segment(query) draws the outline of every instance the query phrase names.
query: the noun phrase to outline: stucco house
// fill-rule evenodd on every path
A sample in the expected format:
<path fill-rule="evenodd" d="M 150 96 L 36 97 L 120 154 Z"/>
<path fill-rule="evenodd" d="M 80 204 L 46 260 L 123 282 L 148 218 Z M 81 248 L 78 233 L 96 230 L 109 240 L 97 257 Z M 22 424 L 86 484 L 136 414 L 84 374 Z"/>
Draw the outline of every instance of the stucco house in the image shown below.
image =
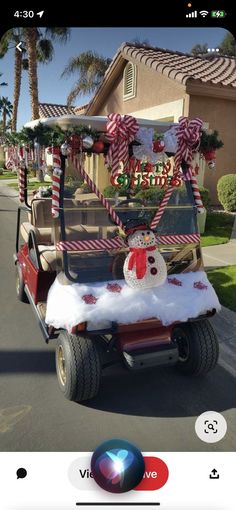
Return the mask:
<path fill-rule="evenodd" d="M 200 117 L 208 128 L 216 129 L 224 143 L 224 148 L 217 152 L 216 170 L 206 170 L 204 174 L 204 180 L 202 184 L 210 190 L 213 203 L 217 203 L 216 185 L 219 178 L 226 173 L 232 173 L 236 171 L 236 154 L 234 150 L 234 145 L 236 137 L 236 58 L 213 55 L 199 57 L 163 49 L 124 43 L 114 57 L 96 93 L 85 110 L 85 115 L 106 115 L 112 112 L 118 112 L 122 114 L 130 114 L 136 117 L 157 120 L 177 121 L 179 117 L 183 115 L 191 118 Z"/>

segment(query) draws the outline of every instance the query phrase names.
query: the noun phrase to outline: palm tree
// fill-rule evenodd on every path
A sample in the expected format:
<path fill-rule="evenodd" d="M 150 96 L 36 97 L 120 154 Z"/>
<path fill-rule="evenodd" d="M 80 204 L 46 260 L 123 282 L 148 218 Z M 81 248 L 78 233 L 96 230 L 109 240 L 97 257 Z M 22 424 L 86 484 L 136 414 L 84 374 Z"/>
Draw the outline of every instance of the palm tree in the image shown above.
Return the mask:
<path fill-rule="evenodd" d="M 17 118 L 19 102 L 21 85 L 21 80 L 23 64 L 24 48 L 22 52 L 18 50 L 16 46 L 21 42 L 22 42 L 24 46 L 24 34 L 23 29 L 19 28 L 13 28 L 5 33 L 1 38 L 0 47 L 0 58 L 3 58 L 9 50 L 14 48 L 14 84 L 13 101 L 12 124 L 12 130 L 16 132 L 17 126 Z"/>
<path fill-rule="evenodd" d="M 9 85 L 5 82 L 2 82 L 1 81 L 0 86 L 6 86 Z M 1 78 L 3 73 L 0 72 L 0 78 Z"/>
<path fill-rule="evenodd" d="M 208 44 L 206 43 L 202 44 L 197 44 L 191 48 L 191 54 L 195 56 L 199 56 L 208 54 Z"/>
<path fill-rule="evenodd" d="M 94 51 L 88 51 L 82 53 L 76 57 L 71 58 L 69 62 L 62 73 L 61 77 L 69 76 L 75 73 L 79 73 L 79 78 L 73 87 L 67 99 L 68 106 L 70 106 L 77 96 L 81 94 L 83 95 L 88 94 L 94 93 L 100 84 L 102 80 L 107 69 L 111 62 L 111 58 L 106 58 L 100 55 Z"/>
<path fill-rule="evenodd" d="M 29 71 L 30 90 L 31 94 L 32 110 L 32 117 L 34 119 L 39 117 L 38 106 L 38 93 L 37 70 L 37 64 L 36 60 L 41 63 L 46 63 L 52 60 L 53 56 L 53 47 L 52 42 L 43 36 L 47 33 L 51 34 L 52 39 L 58 37 L 63 43 L 69 35 L 69 30 L 65 28 L 47 28 L 44 33 L 35 28 L 34 29 L 26 28 L 14 28 L 5 33 L 2 38 L 0 44 L 0 58 L 4 57 L 9 50 L 14 48 L 14 90 L 13 103 L 12 126 L 12 130 L 16 132 L 17 126 L 17 118 L 20 94 L 22 70 L 26 70 Z M 22 52 L 16 48 L 20 41 L 22 44 Z M 25 53 L 28 49 L 28 55 Z M 32 35 L 32 40 L 29 39 Z M 35 43 L 36 45 L 36 52 L 35 49 Z"/>
<path fill-rule="evenodd" d="M 7 117 L 11 117 L 12 112 L 13 110 L 13 106 L 12 104 L 7 97 L 2 97 L 0 100 L 0 110 L 2 114 L 2 129 L 4 133 L 6 130 L 6 123 Z"/>
<path fill-rule="evenodd" d="M 236 42 L 234 36 L 229 31 L 225 36 L 221 42 L 219 46 L 220 52 L 221 55 L 236 56 Z"/>
<path fill-rule="evenodd" d="M 70 29 L 66 27 L 50 27 L 46 28 L 44 33 L 39 29 L 35 27 L 31 28 L 27 26 L 24 30 L 28 60 L 29 86 L 31 99 L 32 121 L 39 118 L 38 89 L 37 62 L 46 63 L 52 60 L 54 52 L 53 47 L 52 40 L 56 40 L 64 44 L 68 39 L 70 35 Z M 51 38 L 51 40 L 47 38 L 48 34 Z"/>

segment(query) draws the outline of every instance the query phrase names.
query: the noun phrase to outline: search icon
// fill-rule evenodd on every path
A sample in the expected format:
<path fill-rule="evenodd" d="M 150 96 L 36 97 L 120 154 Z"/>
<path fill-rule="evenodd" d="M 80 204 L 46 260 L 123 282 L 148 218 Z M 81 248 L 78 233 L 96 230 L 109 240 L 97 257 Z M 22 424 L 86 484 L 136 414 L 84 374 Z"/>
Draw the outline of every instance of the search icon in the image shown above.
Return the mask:
<path fill-rule="evenodd" d="M 207 428 L 210 430 L 214 430 L 214 427 L 212 423 L 208 423 Z"/>
<path fill-rule="evenodd" d="M 199 439 L 207 443 L 215 443 L 223 439 L 227 431 L 227 424 L 225 419 L 223 415 L 215 411 L 207 411 L 199 415 L 195 423 L 195 431 Z"/>

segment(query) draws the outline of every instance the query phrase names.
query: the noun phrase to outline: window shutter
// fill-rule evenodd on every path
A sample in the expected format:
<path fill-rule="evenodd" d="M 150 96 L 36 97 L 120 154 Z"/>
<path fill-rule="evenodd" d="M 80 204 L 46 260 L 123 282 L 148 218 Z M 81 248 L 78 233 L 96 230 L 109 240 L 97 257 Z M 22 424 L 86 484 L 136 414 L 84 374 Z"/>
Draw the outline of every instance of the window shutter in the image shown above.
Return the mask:
<path fill-rule="evenodd" d="M 124 70 L 123 79 L 123 95 L 124 99 L 134 97 L 136 93 L 136 66 L 130 62 L 129 62 L 126 66 Z"/>

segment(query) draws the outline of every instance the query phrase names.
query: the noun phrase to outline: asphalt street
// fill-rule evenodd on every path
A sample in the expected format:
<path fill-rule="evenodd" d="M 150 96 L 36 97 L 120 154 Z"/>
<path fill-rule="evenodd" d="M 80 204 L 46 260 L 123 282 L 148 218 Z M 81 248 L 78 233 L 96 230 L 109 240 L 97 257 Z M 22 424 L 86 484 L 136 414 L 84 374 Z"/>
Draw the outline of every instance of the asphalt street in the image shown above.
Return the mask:
<path fill-rule="evenodd" d="M 101 389 L 97 398 L 83 405 L 67 401 L 61 393 L 58 386 L 55 372 L 54 345 L 52 340 L 49 346 L 45 344 L 30 305 L 21 303 L 17 300 L 15 292 L 15 270 L 12 257 L 15 245 L 16 210 L 18 205 L 12 198 L 8 198 L 1 186 L 0 191 L 0 247 L 1 251 L 0 278 L 0 311 L 1 315 L 0 332 L 0 451 L 92 451 L 101 441 L 115 437 L 125 438 L 135 443 L 144 451 L 234 451 L 236 446 L 236 373 L 233 368 L 230 344 L 222 350 L 220 363 L 214 371 L 202 378 L 187 378 L 181 375 L 173 368 L 165 368 L 133 374 L 120 367 L 110 368 L 103 377 Z M 197 416 L 208 409 L 222 413 L 227 420 L 228 430 L 224 440 L 211 445 L 203 442 L 196 436 L 194 426 Z"/>

